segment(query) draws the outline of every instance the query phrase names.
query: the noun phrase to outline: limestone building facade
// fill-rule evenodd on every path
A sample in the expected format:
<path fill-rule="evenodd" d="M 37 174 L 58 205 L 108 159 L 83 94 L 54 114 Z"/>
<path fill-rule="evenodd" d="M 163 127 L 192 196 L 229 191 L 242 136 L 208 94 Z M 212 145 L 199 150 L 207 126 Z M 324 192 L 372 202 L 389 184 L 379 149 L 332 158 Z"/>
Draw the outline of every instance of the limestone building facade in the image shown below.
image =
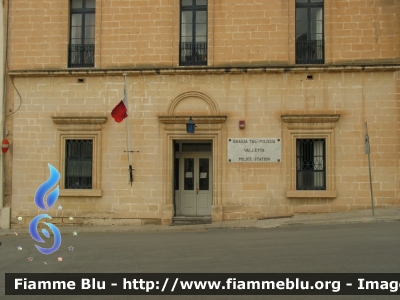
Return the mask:
<path fill-rule="evenodd" d="M 33 201 L 36 190 L 49 176 L 49 163 L 60 171 L 58 204 L 48 211 L 55 223 L 80 225 L 170 223 L 184 219 L 211 221 L 279 217 L 302 213 L 334 212 L 370 208 L 371 204 L 367 154 L 365 154 L 365 122 L 368 126 L 374 202 L 375 207 L 399 206 L 400 202 L 400 2 L 391 0 L 161 0 L 16 0 L 9 3 L 8 75 L 14 82 L 15 88 L 8 82 L 5 111 L 15 112 L 5 123 L 12 147 L 5 157 L 6 180 L 4 206 L 11 207 L 11 227 L 26 226 L 40 211 Z M 128 104 L 129 145 L 133 171 L 133 183 L 129 182 L 127 133 L 126 120 L 117 124 L 110 113 L 124 96 L 124 77 Z M 187 133 L 186 123 L 191 119 L 196 125 L 194 133 Z"/>

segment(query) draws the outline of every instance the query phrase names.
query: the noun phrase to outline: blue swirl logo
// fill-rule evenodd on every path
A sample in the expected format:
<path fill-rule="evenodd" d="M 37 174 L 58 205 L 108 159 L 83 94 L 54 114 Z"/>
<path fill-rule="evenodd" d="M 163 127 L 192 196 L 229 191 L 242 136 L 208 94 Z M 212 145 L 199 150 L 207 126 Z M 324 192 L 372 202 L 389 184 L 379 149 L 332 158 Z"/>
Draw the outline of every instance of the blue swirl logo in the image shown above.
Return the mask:
<path fill-rule="evenodd" d="M 60 173 L 50 164 L 48 164 L 50 175 L 49 179 L 39 186 L 34 197 L 34 201 L 37 207 L 45 211 L 49 210 L 53 206 L 57 200 L 59 195 L 59 185 L 52 191 L 48 194 L 45 202 L 45 195 L 49 192 L 52 187 L 56 185 L 60 178 Z M 58 250 L 61 244 L 61 235 L 59 229 L 51 223 L 43 222 L 43 224 L 47 225 L 53 233 L 54 237 L 54 245 L 50 248 L 43 248 L 37 245 L 35 245 L 39 252 L 47 255 L 53 253 Z M 40 236 L 37 230 L 37 227 L 40 220 L 45 218 L 52 219 L 48 214 L 41 214 L 32 219 L 29 225 L 29 231 L 32 238 L 36 241 L 40 243 L 46 243 Z M 42 233 L 46 238 L 50 238 L 50 234 L 46 229 L 42 229 Z"/>

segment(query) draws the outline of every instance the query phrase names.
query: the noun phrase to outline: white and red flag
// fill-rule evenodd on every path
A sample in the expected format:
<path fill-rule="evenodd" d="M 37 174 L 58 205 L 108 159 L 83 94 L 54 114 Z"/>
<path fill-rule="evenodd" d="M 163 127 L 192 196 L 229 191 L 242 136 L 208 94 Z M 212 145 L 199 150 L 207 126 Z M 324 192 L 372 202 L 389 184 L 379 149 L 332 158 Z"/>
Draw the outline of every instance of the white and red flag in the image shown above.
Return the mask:
<path fill-rule="evenodd" d="M 127 101 L 126 88 L 124 83 L 124 94 L 123 98 L 114 108 L 111 113 L 111 115 L 115 120 L 115 121 L 119 123 L 123 121 L 126 117 L 128 117 L 127 113 L 128 109 L 128 103 Z"/>

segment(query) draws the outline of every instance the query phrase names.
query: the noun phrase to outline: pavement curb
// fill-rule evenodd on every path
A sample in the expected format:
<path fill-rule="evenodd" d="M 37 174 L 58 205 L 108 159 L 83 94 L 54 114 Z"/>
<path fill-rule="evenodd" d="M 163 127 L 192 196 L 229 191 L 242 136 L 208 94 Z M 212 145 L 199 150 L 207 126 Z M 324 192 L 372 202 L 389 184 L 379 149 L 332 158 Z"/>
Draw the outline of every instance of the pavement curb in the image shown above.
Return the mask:
<path fill-rule="evenodd" d="M 336 213 L 303 215 L 294 215 L 293 217 L 283 218 L 236 220 L 230 220 L 208 224 L 178 225 L 171 226 L 165 225 L 134 225 L 128 226 L 124 225 L 118 226 L 64 227 L 59 227 L 61 234 L 65 235 L 72 234 L 75 230 L 78 234 L 91 233 L 128 233 L 133 232 L 138 233 L 161 232 L 183 232 L 206 231 L 220 229 L 244 229 L 253 228 L 264 229 L 282 227 L 309 226 L 340 225 L 362 223 L 400 222 L 400 208 L 390 208 L 377 210 L 375 216 L 371 216 L 369 210 Z M 13 236 L 17 235 L 26 236 L 30 236 L 28 228 L 22 229 L 0 229 L 0 236 Z"/>

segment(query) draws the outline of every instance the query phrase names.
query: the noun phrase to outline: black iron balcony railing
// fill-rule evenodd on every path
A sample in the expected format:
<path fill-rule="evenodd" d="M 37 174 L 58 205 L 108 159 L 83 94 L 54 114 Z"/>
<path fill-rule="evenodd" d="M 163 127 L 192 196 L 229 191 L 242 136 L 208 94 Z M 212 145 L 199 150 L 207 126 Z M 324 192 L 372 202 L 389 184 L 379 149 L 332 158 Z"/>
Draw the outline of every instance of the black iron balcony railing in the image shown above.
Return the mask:
<path fill-rule="evenodd" d="M 324 62 L 324 44 L 322 40 L 308 40 L 306 41 L 296 41 L 296 64 L 323 64 Z"/>
<path fill-rule="evenodd" d="M 188 66 L 207 65 L 207 43 L 205 42 L 192 43 L 190 42 L 182 42 L 184 43 L 180 43 L 180 65 L 183 66 Z"/>
<path fill-rule="evenodd" d="M 69 45 L 69 60 L 68 67 L 94 67 L 94 44 L 85 45 L 79 44 L 71 44 L 73 45 Z"/>

